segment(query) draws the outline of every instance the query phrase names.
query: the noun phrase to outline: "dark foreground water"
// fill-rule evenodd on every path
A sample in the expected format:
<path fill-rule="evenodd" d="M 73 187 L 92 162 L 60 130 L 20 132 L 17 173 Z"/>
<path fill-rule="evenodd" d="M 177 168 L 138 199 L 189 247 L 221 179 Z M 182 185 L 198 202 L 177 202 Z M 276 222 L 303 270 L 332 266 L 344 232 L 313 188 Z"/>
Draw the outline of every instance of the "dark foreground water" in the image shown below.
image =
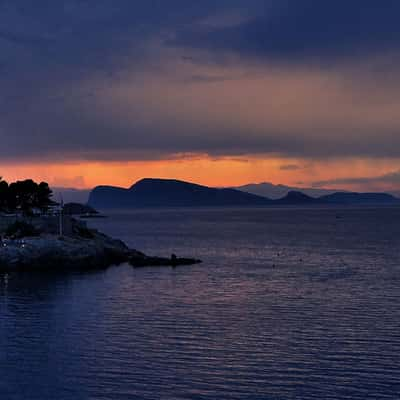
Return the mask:
<path fill-rule="evenodd" d="M 257 209 L 253 210 L 220 210 L 140 211 L 91 222 L 108 233 L 120 237 L 131 245 L 152 254 L 202 257 L 204 264 L 194 267 L 134 270 L 129 265 L 93 273 L 48 276 L 16 275 L 0 276 L 0 400 L 161 399 L 400 399 L 400 209 L 323 210 L 279 209 Z"/>

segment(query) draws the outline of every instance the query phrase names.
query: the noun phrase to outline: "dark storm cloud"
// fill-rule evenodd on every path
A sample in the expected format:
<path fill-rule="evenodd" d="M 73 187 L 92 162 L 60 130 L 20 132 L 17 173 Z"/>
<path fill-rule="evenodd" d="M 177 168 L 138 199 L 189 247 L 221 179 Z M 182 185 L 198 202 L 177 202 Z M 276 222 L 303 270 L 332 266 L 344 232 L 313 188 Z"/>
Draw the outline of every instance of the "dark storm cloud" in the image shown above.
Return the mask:
<path fill-rule="evenodd" d="M 249 54 L 281 60 L 292 60 L 297 61 L 301 58 L 314 58 L 322 61 L 343 56 L 354 56 L 356 52 L 360 54 L 386 50 L 398 49 L 400 38 L 399 20 L 400 14 L 400 2 L 396 0 L 324 0 L 320 1 L 310 0 L 287 0 L 280 2 L 281 6 L 267 7 L 265 11 L 242 24 L 228 27 L 216 27 L 212 29 L 195 29 L 188 27 L 178 32 L 176 43 L 202 47 L 214 50 L 231 50 L 243 54 Z"/>
<path fill-rule="evenodd" d="M 12 43 L 27 45 L 43 45 L 48 43 L 48 39 L 47 38 L 31 36 L 10 32 L 4 31 L 0 31 L 0 39 L 3 39 L 4 41 L 8 41 Z"/>
<path fill-rule="evenodd" d="M 278 64 L 284 59 L 285 67 L 296 72 L 307 60 L 339 58 L 346 55 L 358 62 L 358 54 L 376 54 L 383 50 L 398 53 L 400 34 L 398 27 L 400 3 L 393 0 L 379 1 L 243 0 L 150 0 L 146 1 L 118 0 L 0 0 L 0 121 L 1 159 L 64 159 L 79 158 L 104 160 L 162 158 L 177 153 L 206 153 L 218 156 L 254 153 L 277 153 L 309 157 L 366 155 L 374 157 L 399 156 L 400 141 L 397 126 L 375 124 L 366 132 L 354 126 L 325 129 L 325 124 L 314 125 L 317 132 L 310 132 L 310 123 L 283 127 L 258 121 L 257 133 L 240 123 L 253 117 L 242 115 L 243 103 L 235 109 L 229 109 L 229 102 L 218 119 L 212 114 L 220 107 L 211 105 L 216 93 L 204 94 L 204 88 L 222 84 L 219 94 L 224 103 L 224 90 L 238 85 L 237 93 L 241 93 L 241 82 L 254 72 L 243 71 L 238 75 L 213 71 L 215 58 L 233 51 L 245 65 L 247 57 L 258 59 L 261 71 L 266 60 Z M 121 85 L 134 97 L 121 104 L 113 99 Z M 165 85 L 149 98 L 147 89 L 157 78 Z M 165 74 L 164 64 L 177 63 L 176 76 Z M 386 97 L 379 103 L 396 105 L 400 99 L 394 94 Z M 398 74 L 392 72 L 390 86 L 398 85 Z M 268 85 L 265 96 L 276 92 L 289 96 L 288 92 L 273 90 Z M 268 103 L 269 98 L 263 98 L 257 93 L 253 102 Z M 200 64 L 207 65 L 211 70 L 204 74 L 196 68 Z M 185 91 L 194 93 L 185 103 L 181 97 Z M 228 71 L 233 65 L 224 59 L 223 66 Z M 198 106 L 186 111 L 189 102 Z M 385 70 L 395 70 L 391 64 Z M 185 69 L 180 76 L 181 63 Z M 293 111 L 288 108 L 288 119 Z"/>
<path fill-rule="evenodd" d="M 117 56 L 125 53 L 133 45 L 139 45 L 149 37 L 176 29 L 224 8 L 231 2 L 233 6 L 239 1 L 218 1 L 204 0 L 200 2 L 193 2 L 182 0 L 169 0 L 168 2 L 160 0 L 145 1 L 117 0 L 60 0 L 56 1 L 40 0 L 2 0 L 0 4 L 0 46 L 4 47 L 5 41 L 20 45 L 33 45 L 28 54 L 35 61 L 46 65 L 62 67 L 64 65 L 88 66 L 92 68 L 101 67 L 104 62 L 118 60 Z M 19 52 L 19 56 L 9 60 L 10 64 L 19 62 L 24 55 Z M 0 57 L 7 59 L 7 54 L 3 53 Z M 34 45 L 43 45 L 37 50 Z M 24 67 L 29 70 L 29 64 Z"/>

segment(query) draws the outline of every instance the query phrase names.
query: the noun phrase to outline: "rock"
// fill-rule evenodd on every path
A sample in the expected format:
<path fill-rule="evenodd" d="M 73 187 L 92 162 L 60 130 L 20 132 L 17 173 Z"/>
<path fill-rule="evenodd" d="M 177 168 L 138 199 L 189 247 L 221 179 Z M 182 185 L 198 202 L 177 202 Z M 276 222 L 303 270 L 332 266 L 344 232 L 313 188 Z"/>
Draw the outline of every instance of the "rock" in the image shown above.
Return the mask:
<path fill-rule="evenodd" d="M 1 248 L 0 253 L 0 270 L 7 271 L 19 269 L 32 270 L 88 269 L 106 267 L 113 264 L 117 264 L 128 261 L 131 251 L 121 242 L 105 237 L 97 236 L 93 239 L 59 237 L 52 235 L 48 235 L 44 237 L 26 238 L 23 243 L 20 241 L 8 241 L 6 245 Z"/>
<path fill-rule="evenodd" d="M 131 256 L 129 262 L 135 268 L 155 266 L 170 266 L 174 267 L 179 266 L 187 266 L 201 263 L 201 260 L 190 258 L 179 258 L 174 255 L 171 256 L 171 258 L 155 257 L 151 257 L 143 255 L 139 256 Z"/>
<path fill-rule="evenodd" d="M 110 237 L 95 230 L 88 230 L 84 236 L 60 237 L 56 235 L 44 235 L 17 240 L 9 240 L 3 241 L 0 250 L 0 271 L 7 271 L 24 270 L 31 271 L 44 270 L 49 271 L 72 270 L 86 270 L 98 268 L 103 268 L 128 262 L 137 267 L 150 266 L 167 266 L 190 265 L 200 262 L 199 260 L 178 258 L 176 257 L 166 258 L 150 257 L 136 250 L 129 248 L 124 242 Z"/>
<path fill-rule="evenodd" d="M 98 211 L 91 207 L 85 204 L 75 203 L 68 203 L 63 206 L 63 211 L 64 215 L 83 215 L 81 214 L 95 215 L 99 214 Z"/>

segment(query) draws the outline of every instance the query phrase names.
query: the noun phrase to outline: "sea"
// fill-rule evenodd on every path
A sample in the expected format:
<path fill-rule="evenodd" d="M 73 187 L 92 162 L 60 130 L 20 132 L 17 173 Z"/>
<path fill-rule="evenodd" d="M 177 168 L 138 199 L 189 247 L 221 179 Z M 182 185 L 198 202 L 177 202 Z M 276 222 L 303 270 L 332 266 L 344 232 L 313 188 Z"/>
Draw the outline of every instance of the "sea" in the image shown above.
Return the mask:
<path fill-rule="evenodd" d="M 373 400 L 400 399 L 400 208 L 282 208 L 227 209 L 150 209 L 110 212 L 108 218 L 90 220 L 89 224 L 150 255 L 193 257 L 202 259 L 203 263 L 195 266 L 135 269 L 127 265 L 92 272 L 47 274 L 21 273 L 0 275 L 0 400 L 48 400 L 208 399 L 212 400 L 259 399 Z"/>

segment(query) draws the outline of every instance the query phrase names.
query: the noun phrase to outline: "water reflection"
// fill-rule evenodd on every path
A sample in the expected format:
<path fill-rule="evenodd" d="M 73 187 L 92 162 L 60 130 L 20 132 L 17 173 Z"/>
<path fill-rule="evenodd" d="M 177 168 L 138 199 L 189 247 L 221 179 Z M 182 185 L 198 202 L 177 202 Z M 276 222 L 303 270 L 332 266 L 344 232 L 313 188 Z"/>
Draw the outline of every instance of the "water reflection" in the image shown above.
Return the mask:
<path fill-rule="evenodd" d="M 22 274 L 0 277 L 0 391 L 6 400 L 23 399 L 198 399 L 398 399 L 400 375 L 400 293 L 398 289 L 400 280 L 400 228 L 396 221 L 400 216 L 399 210 L 382 209 L 378 210 L 340 210 L 341 220 L 336 219 L 336 210 L 283 210 L 169 211 L 118 216 L 97 223 L 105 230 L 149 252 L 154 249 L 162 255 L 173 253 L 204 258 L 205 264 L 188 268 L 135 270 L 127 266 L 89 273 L 51 276 Z M 178 217 L 185 222 L 171 227 Z"/>

